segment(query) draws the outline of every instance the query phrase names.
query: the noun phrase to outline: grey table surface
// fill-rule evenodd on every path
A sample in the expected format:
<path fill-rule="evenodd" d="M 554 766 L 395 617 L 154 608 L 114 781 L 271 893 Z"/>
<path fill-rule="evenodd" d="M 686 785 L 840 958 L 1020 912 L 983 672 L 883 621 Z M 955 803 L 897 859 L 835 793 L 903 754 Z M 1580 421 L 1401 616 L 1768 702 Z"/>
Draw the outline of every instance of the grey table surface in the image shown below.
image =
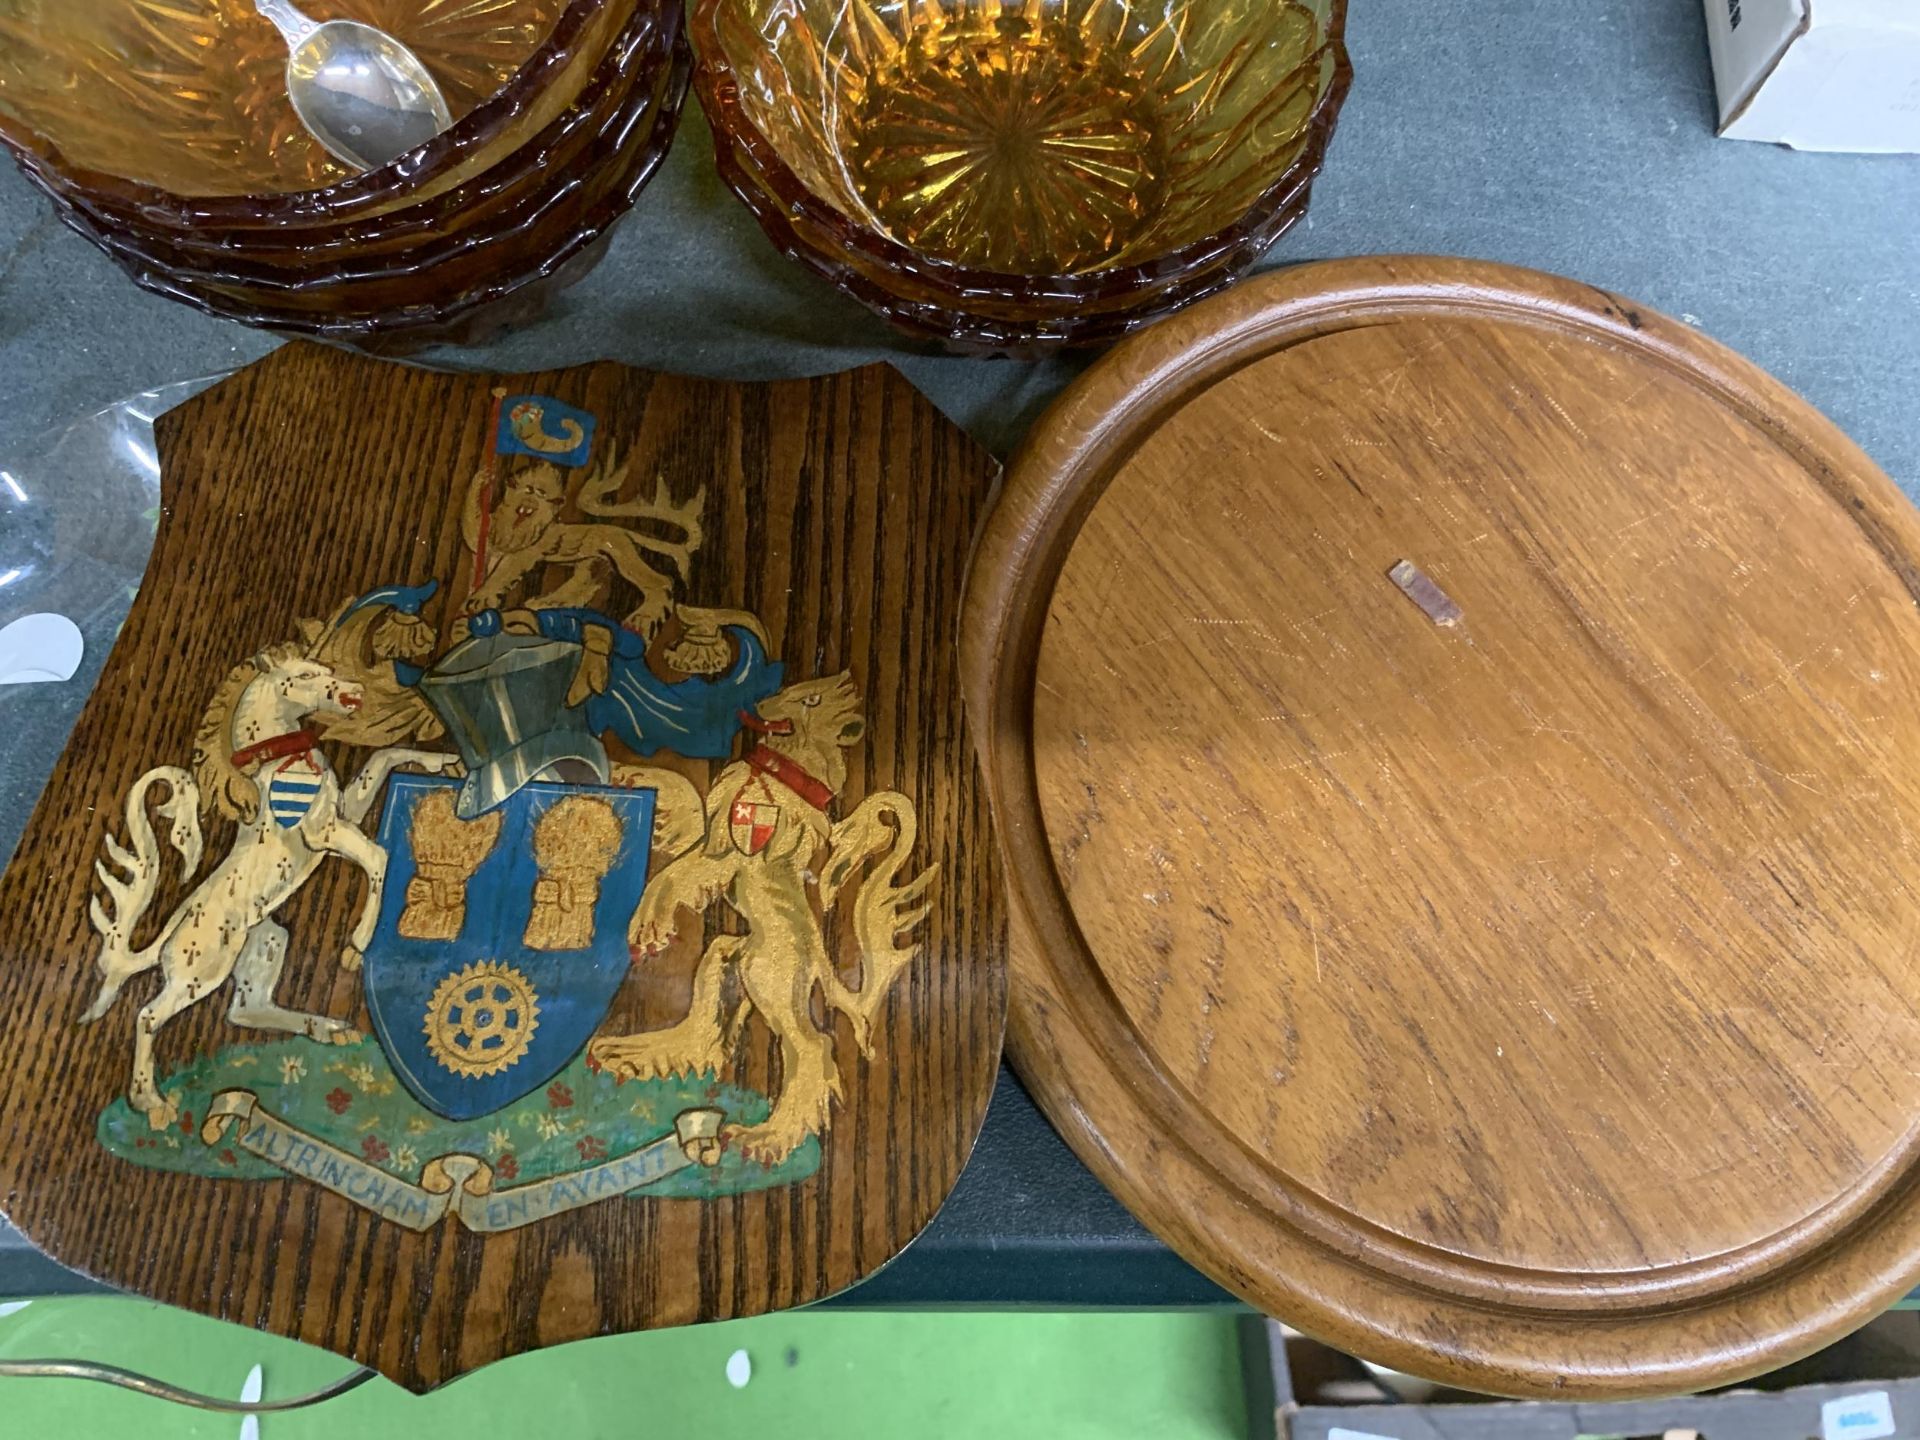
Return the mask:
<path fill-rule="evenodd" d="M 1349 36 L 1357 78 L 1309 214 L 1267 257 L 1271 265 L 1366 253 L 1417 252 L 1485 257 L 1576 276 L 1681 318 L 1759 362 L 1826 412 L 1912 495 L 1920 492 L 1920 157 L 1830 156 L 1717 140 L 1701 0 L 1595 0 L 1575 8 L 1514 1 L 1352 0 Z M 425 356 L 444 363 L 528 370 L 608 357 L 648 367 L 729 378 L 776 378 L 888 360 L 989 446 L 1004 454 L 1085 359 L 1030 364 L 955 359 L 902 345 L 881 322 L 778 255 L 715 176 L 704 120 L 691 110 L 668 162 L 615 236 L 605 262 L 538 323 L 482 349 Z M 978 1150 L 947 1208 L 905 1257 L 853 1296 L 892 1303 L 1203 1304 L 1223 1297 L 1144 1233 L 1070 1156 L 1010 1078 L 1003 1076 Z M 0 456 L 29 469 L 38 437 L 88 411 L 153 385 L 242 365 L 271 349 L 274 339 L 137 292 L 10 171 L 0 175 Z M 0 856 L 10 853 L 83 697 L 90 665 L 75 684 L 0 692 Z M 0 1296 L 76 1285 L 0 1225 Z"/>

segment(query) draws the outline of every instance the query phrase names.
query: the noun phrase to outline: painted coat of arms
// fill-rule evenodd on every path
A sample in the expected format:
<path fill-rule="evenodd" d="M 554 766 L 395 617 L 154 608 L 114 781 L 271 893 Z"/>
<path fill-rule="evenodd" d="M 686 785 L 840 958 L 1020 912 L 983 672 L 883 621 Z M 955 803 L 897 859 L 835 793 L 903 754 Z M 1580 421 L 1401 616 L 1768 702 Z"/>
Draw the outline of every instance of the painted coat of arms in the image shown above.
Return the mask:
<path fill-rule="evenodd" d="M 166 758 L 136 779 L 94 865 L 98 985 L 83 1020 L 102 1021 L 137 976 L 157 975 L 131 1027 L 127 1094 L 99 1115 L 100 1141 L 134 1164 L 235 1178 L 300 1177 L 416 1230 L 453 1218 L 474 1231 L 499 1231 L 623 1195 L 713 1195 L 791 1182 L 813 1173 L 842 1088 L 832 1017 L 845 1017 L 858 1048 L 870 1050 L 929 903 L 937 868 L 914 860 L 916 811 L 905 794 L 874 791 L 844 813 L 837 797 L 866 726 L 852 674 L 793 679 L 753 613 L 687 604 L 682 593 L 702 548 L 704 491 L 679 500 L 630 472 L 591 415 L 540 396 L 494 394 L 487 462 L 449 501 L 461 507 L 465 603 L 449 614 L 450 576 L 397 576 L 285 635 L 244 637 L 260 648 L 210 684 L 192 755 Z M 280 911 L 326 865 L 351 865 L 363 878 L 356 915 L 328 951 L 361 979 L 370 1034 L 346 1016 L 292 1008 L 279 993 L 291 937 Z M 667 1024 L 621 1032 L 608 1017 L 631 967 L 649 965 L 678 933 L 704 938 L 684 1012 Z M 168 1024 L 194 1005 L 219 1005 L 247 1039 L 167 1067 Z M 760 1094 L 732 1072 L 749 1013 L 776 1039 L 775 1083 Z M 832 963 L 821 925 L 836 909 L 846 914 L 860 951 L 857 977 Z M 227 853 L 209 859 L 202 834 L 211 816 L 233 822 Z M 162 914 L 154 905 L 167 876 L 185 877 L 185 896 Z"/>

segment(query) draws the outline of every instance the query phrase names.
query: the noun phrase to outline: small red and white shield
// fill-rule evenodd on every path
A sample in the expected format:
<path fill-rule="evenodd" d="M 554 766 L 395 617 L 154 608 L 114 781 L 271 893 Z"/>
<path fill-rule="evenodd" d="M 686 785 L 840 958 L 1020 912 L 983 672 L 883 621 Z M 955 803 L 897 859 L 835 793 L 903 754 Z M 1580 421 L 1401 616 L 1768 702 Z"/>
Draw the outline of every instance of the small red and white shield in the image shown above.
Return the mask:
<path fill-rule="evenodd" d="M 749 856 L 758 855 L 774 837 L 780 813 L 778 804 L 753 799 L 743 792 L 734 799 L 729 815 L 729 833 L 737 849 Z"/>

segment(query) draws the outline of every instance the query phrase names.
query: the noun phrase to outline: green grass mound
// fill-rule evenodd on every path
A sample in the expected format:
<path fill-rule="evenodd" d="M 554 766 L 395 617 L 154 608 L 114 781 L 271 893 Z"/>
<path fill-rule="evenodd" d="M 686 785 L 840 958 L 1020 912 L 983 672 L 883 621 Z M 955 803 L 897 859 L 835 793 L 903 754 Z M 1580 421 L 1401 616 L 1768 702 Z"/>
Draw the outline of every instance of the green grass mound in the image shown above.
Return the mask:
<path fill-rule="evenodd" d="M 201 1142 L 199 1126 L 216 1092 L 243 1088 L 257 1095 L 261 1110 L 313 1138 L 333 1145 L 404 1181 L 417 1183 L 426 1161 L 454 1152 L 484 1157 L 493 1167 L 496 1187 L 505 1188 L 567 1173 L 637 1150 L 671 1131 L 675 1115 L 690 1107 L 722 1108 L 730 1123 L 757 1124 L 769 1113 L 767 1097 L 704 1076 L 619 1082 L 577 1058 L 547 1086 L 484 1118 L 455 1123 L 426 1109 L 401 1085 L 377 1043 L 370 1037 L 350 1046 L 324 1045 L 301 1038 L 230 1047 L 186 1064 L 161 1082 L 161 1090 L 181 1108 L 178 1127 L 159 1133 L 121 1097 L 100 1114 L 97 1137 L 111 1153 L 144 1167 L 225 1178 L 272 1179 L 285 1173 L 226 1139 L 210 1147 Z M 688 1166 L 635 1194 L 644 1196 L 709 1197 L 788 1184 L 811 1176 L 821 1164 L 818 1139 L 810 1139 L 777 1167 L 768 1168 L 730 1151 L 716 1167 Z"/>

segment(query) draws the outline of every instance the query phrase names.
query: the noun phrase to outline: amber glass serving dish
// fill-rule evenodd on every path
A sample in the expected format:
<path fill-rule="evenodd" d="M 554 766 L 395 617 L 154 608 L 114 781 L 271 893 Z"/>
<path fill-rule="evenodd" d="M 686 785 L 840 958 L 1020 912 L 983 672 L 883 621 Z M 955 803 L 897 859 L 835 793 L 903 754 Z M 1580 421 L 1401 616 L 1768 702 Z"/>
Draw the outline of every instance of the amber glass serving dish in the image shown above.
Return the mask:
<path fill-rule="evenodd" d="M 247 232 L 244 248 L 208 239 L 204 232 L 145 230 L 107 238 L 113 253 L 272 292 L 292 292 L 417 272 L 472 246 L 472 236 L 502 237 L 521 234 L 583 188 L 620 177 L 604 167 L 615 155 L 635 118 L 651 119 L 659 86 L 670 78 L 679 25 L 670 8 L 641 7 L 610 0 L 605 13 L 625 15 L 627 24 L 573 104 L 545 130 L 527 140 L 508 161 L 428 199 L 364 219 Z M 570 177 L 571 188 L 554 186 L 555 176 Z"/>
<path fill-rule="evenodd" d="M 530 312 L 540 298 L 586 269 L 607 229 L 630 205 L 671 144 L 691 65 L 678 0 L 317 0 L 305 7 L 318 18 L 357 18 L 393 32 L 421 57 L 446 92 L 456 123 L 425 146 L 376 171 L 349 174 L 299 127 L 284 91 L 284 43 L 248 0 L 15 0 L 0 9 L 0 136 L 66 223 L 109 252 L 141 286 L 247 323 L 400 349 L 444 339 L 469 339 Z"/>
<path fill-rule="evenodd" d="M 312 11 L 316 18 L 353 18 L 387 29 L 426 58 L 455 115 L 454 127 L 396 165 L 356 175 L 331 158 L 300 127 L 285 96 L 285 42 L 246 0 L 15 0 L 0 15 L 0 135 L 17 150 L 40 159 L 57 184 L 153 212 L 150 218 L 186 224 L 267 224 L 337 216 L 341 207 L 408 199 L 449 172 L 482 160 L 488 144 L 523 126 L 540 97 L 553 93 L 571 64 L 582 82 L 600 49 L 584 31 L 601 6 L 594 0 L 475 0 L 449 5 L 423 5 L 407 0 L 358 0 Z"/>
<path fill-rule="evenodd" d="M 960 348 L 1018 352 L 1105 341 L 1229 283 L 1304 210 L 1351 75 L 1342 43 L 1344 0 L 1034 0 L 696 0 L 692 22 L 697 85 L 712 122 L 720 171 L 778 246 L 909 331 Z"/>
<path fill-rule="evenodd" d="M 500 324 L 519 322 L 541 308 L 525 304 L 528 290 L 542 297 L 585 274 L 597 260 L 609 227 L 630 205 L 665 156 L 687 82 L 690 60 L 674 26 L 673 43 L 650 91 L 636 94 L 627 112 L 612 124 L 575 183 L 559 198 L 540 207 L 521 228 L 481 243 L 456 234 L 424 248 L 428 274 L 455 299 L 426 301 L 420 297 L 419 271 L 403 261 L 332 272 L 292 274 L 269 283 L 229 272 L 192 278 L 190 294 L 177 289 L 185 274 L 179 269 L 141 268 L 137 256 L 124 260 L 142 287 L 185 299 L 214 315 L 265 324 L 281 332 L 350 341 L 384 351 L 422 337 L 467 343 Z"/>

